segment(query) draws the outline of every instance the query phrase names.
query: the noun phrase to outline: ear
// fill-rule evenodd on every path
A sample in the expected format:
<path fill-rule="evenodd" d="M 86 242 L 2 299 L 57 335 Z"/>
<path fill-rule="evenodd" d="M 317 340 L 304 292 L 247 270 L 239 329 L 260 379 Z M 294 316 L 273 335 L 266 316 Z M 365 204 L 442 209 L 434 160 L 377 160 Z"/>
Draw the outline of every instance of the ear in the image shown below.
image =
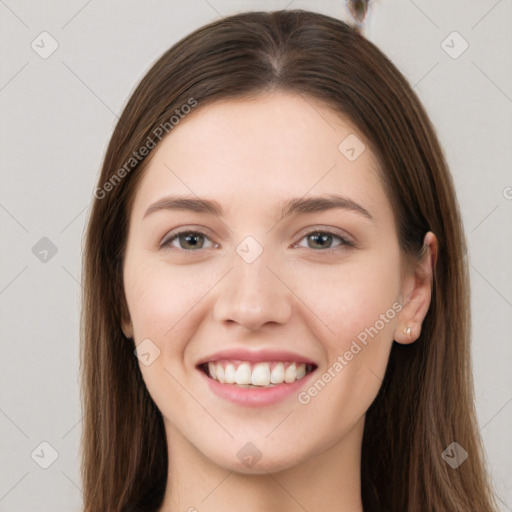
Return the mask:
<path fill-rule="evenodd" d="M 413 342 L 420 336 L 422 323 L 426 315 L 430 305 L 432 292 L 434 273 L 437 260 L 438 250 L 438 242 L 436 236 L 430 231 L 425 235 L 424 243 L 420 260 L 410 269 L 406 271 L 402 286 L 403 307 L 399 314 L 396 329 L 394 335 L 394 340 L 401 344 L 408 344 Z"/>
<path fill-rule="evenodd" d="M 123 321 L 122 324 L 121 328 L 125 337 L 128 339 L 132 339 L 133 337 L 133 328 L 130 321 L 126 322 Z"/>
<path fill-rule="evenodd" d="M 127 304 L 124 295 L 123 295 L 121 299 L 121 328 L 125 337 L 129 339 L 133 338 L 133 327 L 131 322 Z"/>

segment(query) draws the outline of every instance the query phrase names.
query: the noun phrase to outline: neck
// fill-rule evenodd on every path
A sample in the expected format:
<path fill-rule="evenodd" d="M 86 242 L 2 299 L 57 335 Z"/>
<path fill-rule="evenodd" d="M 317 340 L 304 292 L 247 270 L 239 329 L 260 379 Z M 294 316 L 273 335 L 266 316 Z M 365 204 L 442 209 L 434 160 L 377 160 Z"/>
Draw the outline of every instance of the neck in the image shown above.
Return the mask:
<path fill-rule="evenodd" d="M 307 457 L 300 463 L 274 472 L 270 461 L 265 470 L 252 473 L 240 473 L 214 463 L 187 441 L 170 425 L 166 424 L 169 459 L 168 479 L 164 500 L 159 512 L 228 512 L 236 510 L 255 512 L 282 510 L 321 510 L 325 512 L 363 512 L 361 497 L 360 466 L 362 438 L 364 423 L 364 416 L 345 437 L 323 452 Z"/>

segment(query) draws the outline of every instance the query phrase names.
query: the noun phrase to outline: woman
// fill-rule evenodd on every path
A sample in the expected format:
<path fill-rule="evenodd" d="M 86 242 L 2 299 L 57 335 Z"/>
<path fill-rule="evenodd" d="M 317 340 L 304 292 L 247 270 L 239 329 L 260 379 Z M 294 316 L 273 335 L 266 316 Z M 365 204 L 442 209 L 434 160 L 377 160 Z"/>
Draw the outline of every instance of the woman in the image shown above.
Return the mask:
<path fill-rule="evenodd" d="M 177 43 L 158 60 L 133 93 L 112 136 L 97 187 L 85 240 L 82 345 L 84 428 L 81 448 L 85 511 L 276 510 L 489 512 L 497 510 L 487 477 L 475 417 L 470 369 L 468 282 L 464 235 L 451 178 L 434 130 L 416 95 L 395 66 L 355 29 L 333 18 L 304 11 L 238 14 L 207 25 Z"/>

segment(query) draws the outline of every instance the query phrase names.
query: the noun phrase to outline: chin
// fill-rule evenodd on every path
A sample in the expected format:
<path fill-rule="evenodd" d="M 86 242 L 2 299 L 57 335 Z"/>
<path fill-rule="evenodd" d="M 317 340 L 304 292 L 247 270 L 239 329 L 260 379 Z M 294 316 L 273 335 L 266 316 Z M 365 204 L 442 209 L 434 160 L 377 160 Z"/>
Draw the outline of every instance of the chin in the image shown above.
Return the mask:
<path fill-rule="evenodd" d="M 248 444 L 237 451 L 234 458 L 233 456 L 226 457 L 226 453 L 220 454 L 213 454 L 208 458 L 217 465 L 225 469 L 239 474 L 250 475 L 264 475 L 270 473 L 275 473 L 290 469 L 300 464 L 306 457 L 298 455 L 294 449 L 290 447 L 290 453 L 275 454 L 267 452 L 267 454 L 263 453 L 252 446 Z"/>

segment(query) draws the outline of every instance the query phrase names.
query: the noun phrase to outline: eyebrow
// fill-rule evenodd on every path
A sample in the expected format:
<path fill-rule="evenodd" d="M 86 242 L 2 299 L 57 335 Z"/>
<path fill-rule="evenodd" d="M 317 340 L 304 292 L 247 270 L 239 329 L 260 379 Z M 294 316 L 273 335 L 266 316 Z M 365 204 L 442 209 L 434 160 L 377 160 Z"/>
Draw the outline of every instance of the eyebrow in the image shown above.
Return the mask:
<path fill-rule="evenodd" d="M 328 194 L 330 195 L 305 198 L 295 198 L 286 200 L 282 206 L 280 221 L 292 215 L 298 215 L 321 212 L 339 208 L 355 212 L 360 214 L 375 223 L 374 217 L 370 214 L 368 210 L 358 203 L 346 197 L 333 194 Z M 205 198 L 199 198 L 191 196 L 169 196 L 161 199 L 156 202 L 149 207 L 144 214 L 143 219 L 152 213 L 158 211 L 166 210 L 171 211 L 179 210 L 184 211 L 191 211 L 199 213 L 209 213 L 219 217 L 226 217 L 226 212 L 217 201 Z"/>

